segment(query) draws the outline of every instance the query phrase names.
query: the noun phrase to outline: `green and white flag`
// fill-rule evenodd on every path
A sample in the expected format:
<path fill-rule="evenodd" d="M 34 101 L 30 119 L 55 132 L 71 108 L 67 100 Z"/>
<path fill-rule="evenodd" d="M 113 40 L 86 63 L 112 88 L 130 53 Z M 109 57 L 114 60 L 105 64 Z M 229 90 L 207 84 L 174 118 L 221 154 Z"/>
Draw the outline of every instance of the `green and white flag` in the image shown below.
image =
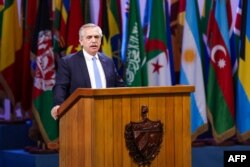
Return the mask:
<path fill-rule="evenodd" d="M 147 69 L 148 77 L 147 81 L 147 85 L 152 86 L 161 86 L 172 85 L 171 70 L 170 52 L 169 52 L 167 44 L 167 32 L 166 25 L 165 21 L 167 16 L 164 12 L 163 1 L 161 0 L 153 0 L 152 3 L 151 9 L 150 24 L 148 29 L 149 31 L 148 37 L 146 39 L 146 45 Z"/>
<path fill-rule="evenodd" d="M 144 47 L 143 34 L 141 26 L 140 11 L 137 0 L 131 0 L 130 3 L 129 15 L 128 20 L 128 35 L 127 40 L 126 63 L 126 69 L 125 73 L 126 77 L 125 79 L 128 86 L 146 86 L 147 77 L 146 72 L 146 68 L 145 64 L 146 60 Z"/>

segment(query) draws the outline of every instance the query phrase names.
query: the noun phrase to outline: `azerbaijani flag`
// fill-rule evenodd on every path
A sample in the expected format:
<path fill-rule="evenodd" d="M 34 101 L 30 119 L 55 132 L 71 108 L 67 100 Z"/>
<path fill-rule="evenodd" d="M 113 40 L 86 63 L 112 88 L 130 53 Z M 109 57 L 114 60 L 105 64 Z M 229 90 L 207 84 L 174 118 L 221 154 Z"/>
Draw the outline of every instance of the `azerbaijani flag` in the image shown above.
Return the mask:
<path fill-rule="evenodd" d="M 210 56 L 210 64 L 208 77 L 207 90 L 207 95 L 208 117 L 212 127 L 212 131 L 215 141 L 219 143 L 231 137 L 235 134 L 235 124 L 234 120 L 235 116 L 234 91 L 232 73 L 231 59 L 230 55 L 229 32 L 227 17 L 226 1 L 214 0 L 212 9 L 210 13 L 208 32 L 208 44 L 211 51 Z"/>

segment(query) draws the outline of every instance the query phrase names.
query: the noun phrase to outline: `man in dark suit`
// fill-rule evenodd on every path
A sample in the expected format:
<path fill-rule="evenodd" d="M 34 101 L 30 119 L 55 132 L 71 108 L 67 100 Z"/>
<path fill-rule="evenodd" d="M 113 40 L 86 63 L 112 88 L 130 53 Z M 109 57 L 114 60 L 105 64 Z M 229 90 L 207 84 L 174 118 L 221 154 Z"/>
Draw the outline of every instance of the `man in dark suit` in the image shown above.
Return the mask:
<path fill-rule="evenodd" d="M 53 96 L 55 106 L 51 109 L 51 114 L 54 119 L 57 119 L 57 111 L 63 101 L 72 93 L 78 88 L 99 88 L 116 87 L 120 87 L 124 86 L 124 82 L 118 74 L 116 70 L 112 59 L 103 54 L 98 52 L 100 48 L 102 35 L 102 31 L 100 27 L 94 24 L 85 24 L 80 28 L 79 33 L 79 40 L 82 50 L 74 54 L 65 57 L 60 60 L 58 64 L 58 69 L 56 75 L 56 82 L 53 90 L 54 98 Z"/>

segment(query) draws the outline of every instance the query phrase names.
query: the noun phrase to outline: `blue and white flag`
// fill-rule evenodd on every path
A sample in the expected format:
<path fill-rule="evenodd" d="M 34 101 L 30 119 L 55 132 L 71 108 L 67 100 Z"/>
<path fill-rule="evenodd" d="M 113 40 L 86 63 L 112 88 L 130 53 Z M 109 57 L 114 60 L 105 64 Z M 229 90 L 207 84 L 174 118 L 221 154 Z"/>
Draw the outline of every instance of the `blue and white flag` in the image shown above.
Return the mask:
<path fill-rule="evenodd" d="M 201 36 L 199 28 L 199 17 L 198 6 L 195 0 L 190 0 L 186 5 L 186 13 L 185 17 L 184 26 L 182 46 L 181 62 L 180 79 L 180 84 L 186 84 L 195 86 L 195 92 L 191 93 L 191 118 L 192 136 L 192 140 L 196 139 L 196 137 L 207 130 L 206 101 L 203 74 L 202 61 L 202 57 L 201 59 L 202 53 Z"/>

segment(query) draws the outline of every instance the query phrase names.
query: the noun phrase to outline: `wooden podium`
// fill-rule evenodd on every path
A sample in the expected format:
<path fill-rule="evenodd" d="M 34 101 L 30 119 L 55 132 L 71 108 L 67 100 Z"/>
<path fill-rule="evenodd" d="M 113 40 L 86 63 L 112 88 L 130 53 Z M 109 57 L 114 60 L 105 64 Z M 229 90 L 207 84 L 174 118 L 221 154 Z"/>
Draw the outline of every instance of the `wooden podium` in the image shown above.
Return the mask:
<path fill-rule="evenodd" d="M 190 93 L 194 91 L 194 87 L 190 86 L 178 85 L 179 86 L 161 87 L 147 87 L 92 89 L 77 89 L 61 106 L 59 110 L 59 139 L 60 143 L 59 154 L 59 161 L 60 167 L 136 167 L 139 165 L 133 161 L 126 146 L 124 135 L 125 129 L 125 125 L 132 121 L 137 122 L 141 120 L 141 106 L 145 105 L 149 108 L 148 119 L 155 121 L 160 120 L 163 124 L 163 139 L 159 153 L 149 166 L 154 167 L 191 167 L 191 138 L 190 115 Z"/>

